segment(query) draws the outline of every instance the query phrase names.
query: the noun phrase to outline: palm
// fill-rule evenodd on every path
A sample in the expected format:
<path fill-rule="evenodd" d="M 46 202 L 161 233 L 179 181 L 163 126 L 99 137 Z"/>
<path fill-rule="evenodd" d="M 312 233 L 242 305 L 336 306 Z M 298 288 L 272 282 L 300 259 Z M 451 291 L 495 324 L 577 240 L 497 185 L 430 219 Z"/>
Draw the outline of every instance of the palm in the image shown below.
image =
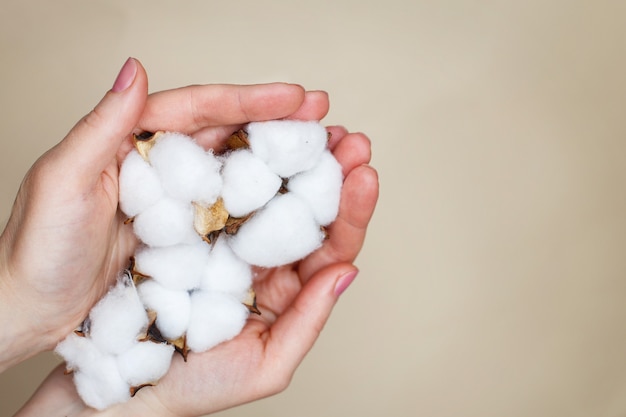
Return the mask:
<path fill-rule="evenodd" d="M 200 415 L 274 393 L 285 387 L 295 369 L 314 342 L 336 301 L 333 289 L 341 275 L 354 269 L 352 263 L 360 250 L 377 199 L 378 185 L 375 171 L 366 166 L 370 158 L 370 143 L 364 135 L 348 134 L 344 128 L 332 128 L 331 149 L 342 166 L 345 177 L 338 218 L 329 229 L 330 237 L 319 250 L 297 264 L 261 272 L 254 284 L 262 314 L 251 318 L 239 336 L 207 352 L 190 354 L 186 364 L 176 355 L 170 371 L 156 387 L 139 391 L 137 398 L 117 407 L 123 415 L 133 414 L 133 410 L 159 410 L 177 415 Z M 128 139 L 107 146 L 111 149 L 97 150 L 83 144 L 80 126 L 36 164 L 18 197 L 14 214 L 2 238 L 15 240 L 2 246 L 12 248 L 11 253 L 3 254 L 14 265 L 14 276 L 32 281 L 36 289 L 29 297 L 50 337 L 51 347 L 81 321 L 127 263 L 137 244 L 131 228 L 117 209 L 118 188 L 117 179 L 119 162 L 133 146 Z M 321 120 L 328 110 L 327 96 L 322 93 L 305 93 L 300 87 L 285 85 L 261 86 L 201 86 L 169 91 L 150 96 L 136 122 L 136 130 L 175 130 L 192 136 L 204 147 L 219 147 L 224 138 L 248 121 L 288 117 L 307 120 Z M 51 392 L 57 400 L 73 403 L 78 399 L 70 381 L 59 367 L 41 387 L 41 397 Z M 146 88 L 145 73 L 139 72 L 138 78 Z"/>

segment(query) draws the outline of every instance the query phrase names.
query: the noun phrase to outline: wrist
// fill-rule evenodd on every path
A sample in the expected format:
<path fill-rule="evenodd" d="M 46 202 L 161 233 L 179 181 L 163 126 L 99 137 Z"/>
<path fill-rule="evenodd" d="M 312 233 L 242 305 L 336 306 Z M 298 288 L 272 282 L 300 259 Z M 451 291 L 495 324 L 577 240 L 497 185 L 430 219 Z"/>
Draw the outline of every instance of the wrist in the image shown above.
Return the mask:
<path fill-rule="evenodd" d="M 0 373 L 5 370 L 25 360 L 46 349 L 45 341 L 46 337 L 41 331 L 37 331 L 36 324 L 30 322 L 31 314 L 28 310 L 32 307 L 28 304 L 14 287 L 12 278 L 6 266 L 5 257 L 0 257 L 1 261 L 0 266 L 0 329 L 3 329 L 0 333 Z"/>

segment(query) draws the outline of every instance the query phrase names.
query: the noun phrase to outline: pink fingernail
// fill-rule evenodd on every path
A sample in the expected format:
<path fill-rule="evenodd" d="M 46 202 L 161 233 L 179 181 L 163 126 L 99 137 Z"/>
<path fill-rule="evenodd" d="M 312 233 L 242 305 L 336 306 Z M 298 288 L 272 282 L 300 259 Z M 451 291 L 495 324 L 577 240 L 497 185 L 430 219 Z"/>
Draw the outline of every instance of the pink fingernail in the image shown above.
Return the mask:
<path fill-rule="evenodd" d="M 339 278 L 335 286 L 334 293 L 338 297 L 348 288 L 355 279 L 358 274 L 358 270 L 355 270 L 348 273 Z"/>
<path fill-rule="evenodd" d="M 137 70 L 137 65 L 136 61 L 132 58 L 128 58 L 127 60 L 121 69 L 117 77 L 111 90 L 114 92 L 121 92 L 127 89 L 131 85 L 135 78 Z"/>

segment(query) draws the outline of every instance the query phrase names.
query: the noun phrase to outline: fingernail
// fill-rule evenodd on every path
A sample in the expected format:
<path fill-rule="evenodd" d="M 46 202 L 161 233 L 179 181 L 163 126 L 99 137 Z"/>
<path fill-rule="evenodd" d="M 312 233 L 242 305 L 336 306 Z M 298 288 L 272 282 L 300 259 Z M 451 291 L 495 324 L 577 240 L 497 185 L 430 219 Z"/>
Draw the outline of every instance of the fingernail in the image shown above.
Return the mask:
<path fill-rule="evenodd" d="M 358 274 L 358 270 L 347 273 L 339 278 L 335 286 L 334 293 L 338 297 L 348 288 L 355 279 Z"/>
<path fill-rule="evenodd" d="M 132 83 L 135 78 L 137 70 L 137 65 L 136 61 L 132 58 L 128 58 L 127 60 L 121 69 L 117 77 L 111 90 L 114 92 L 121 92 L 127 89 Z"/>

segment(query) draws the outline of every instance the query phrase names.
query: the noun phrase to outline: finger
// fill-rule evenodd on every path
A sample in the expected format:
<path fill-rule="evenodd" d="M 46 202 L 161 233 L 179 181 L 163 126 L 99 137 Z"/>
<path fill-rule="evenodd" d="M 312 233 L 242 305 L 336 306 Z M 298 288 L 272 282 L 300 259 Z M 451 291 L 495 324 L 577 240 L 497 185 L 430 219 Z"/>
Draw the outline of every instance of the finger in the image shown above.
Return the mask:
<path fill-rule="evenodd" d="M 270 359 L 267 363 L 271 368 L 271 375 L 283 381 L 287 381 L 290 379 L 283 376 L 291 376 L 315 342 L 328 319 L 333 308 L 337 301 L 339 296 L 356 277 L 357 269 L 349 263 L 342 263 L 329 266 L 317 272 L 302 289 L 291 305 L 277 320 L 271 328 L 266 347 L 266 352 Z"/>
<path fill-rule="evenodd" d="M 328 148 L 332 151 L 344 136 L 345 137 L 349 132 L 345 127 L 341 126 L 328 126 L 327 131 L 329 132 L 330 136 L 328 143 Z"/>
<path fill-rule="evenodd" d="M 325 117 L 329 110 L 329 103 L 328 94 L 323 91 L 307 91 L 305 95 L 304 100 L 299 108 L 292 114 L 287 117 L 288 119 L 301 120 L 314 120 L 318 121 Z"/>
<path fill-rule="evenodd" d="M 329 239 L 325 241 L 322 247 L 301 262 L 299 268 L 301 279 L 305 282 L 320 268 L 340 262 L 353 262 L 361 249 L 365 238 L 367 227 L 374 211 L 378 197 L 379 191 L 378 174 L 371 166 L 363 165 L 352 170 L 346 178 L 342 190 L 338 216 L 328 229 Z"/>
<path fill-rule="evenodd" d="M 324 92 L 313 91 L 305 93 L 304 100 L 301 105 L 294 114 L 288 116 L 287 119 L 310 120 L 319 120 L 325 116 L 328 111 L 328 95 Z M 192 135 L 197 142 L 207 149 L 211 148 L 219 151 L 222 147 L 225 139 L 235 132 L 240 129 L 245 128 L 245 124 L 241 124 L 214 126 L 206 127 L 192 134 Z"/>
<path fill-rule="evenodd" d="M 295 112 L 301 105 L 304 100 L 305 93 L 303 88 L 299 85 L 279 83 L 243 86 L 235 85 L 214 85 L 192 86 L 161 92 L 150 95 L 143 115 L 139 123 L 140 128 L 147 131 L 168 130 L 191 134 L 208 127 L 226 125 L 242 124 L 251 121 L 257 121 L 283 118 Z"/>
<path fill-rule="evenodd" d="M 363 133 L 353 133 L 344 136 L 337 142 L 333 150 L 333 154 L 342 167 L 343 176 L 346 176 L 355 168 L 361 165 L 369 163 L 371 159 L 371 144 L 369 139 Z"/>
<path fill-rule="evenodd" d="M 78 122 L 61 143 L 51 151 L 51 157 L 59 158 L 59 166 L 71 171 L 66 174 L 81 178 L 92 178 L 96 175 L 100 175 L 105 167 L 111 163 L 117 152 L 120 145 L 136 125 L 143 110 L 147 96 L 147 76 L 143 67 L 136 59 L 129 58 L 123 66 L 113 87 L 96 106 L 91 112 Z"/>

